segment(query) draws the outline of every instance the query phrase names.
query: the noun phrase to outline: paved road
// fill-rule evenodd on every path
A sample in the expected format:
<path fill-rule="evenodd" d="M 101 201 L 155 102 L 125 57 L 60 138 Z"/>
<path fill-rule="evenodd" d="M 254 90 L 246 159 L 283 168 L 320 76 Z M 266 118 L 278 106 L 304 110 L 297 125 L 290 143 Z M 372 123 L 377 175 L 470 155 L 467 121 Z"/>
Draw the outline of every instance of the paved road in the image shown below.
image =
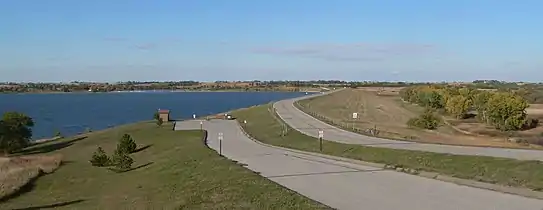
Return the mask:
<path fill-rule="evenodd" d="M 223 153 L 226 157 L 247 165 L 246 167 L 275 182 L 334 208 L 358 210 L 362 209 L 383 210 L 403 209 L 414 210 L 522 210 L 541 210 L 543 206 L 543 200 L 539 200 L 457 185 L 407 174 L 332 160 L 290 152 L 261 145 L 247 138 L 240 129 L 235 121 L 217 120 L 204 121 L 204 129 L 209 131 L 208 143 L 213 149 L 218 150 L 218 133 L 223 132 Z M 177 122 L 176 130 L 193 129 L 200 129 L 199 121 Z"/>
<path fill-rule="evenodd" d="M 292 127 L 309 136 L 318 137 L 318 130 L 322 129 L 324 133 L 324 139 L 343 143 L 364 145 L 368 146 L 381 147 L 400 149 L 427 151 L 441 153 L 447 153 L 465 155 L 472 155 L 489 156 L 510 158 L 526 160 L 543 160 L 543 151 L 517 149 L 495 148 L 481 147 L 459 146 L 431 144 L 427 144 L 393 140 L 371 137 L 340 129 L 325 123 L 297 109 L 293 104 L 295 101 L 312 97 L 317 97 L 320 95 L 311 95 L 298 98 L 283 100 L 275 103 L 274 106 L 280 117 Z"/>

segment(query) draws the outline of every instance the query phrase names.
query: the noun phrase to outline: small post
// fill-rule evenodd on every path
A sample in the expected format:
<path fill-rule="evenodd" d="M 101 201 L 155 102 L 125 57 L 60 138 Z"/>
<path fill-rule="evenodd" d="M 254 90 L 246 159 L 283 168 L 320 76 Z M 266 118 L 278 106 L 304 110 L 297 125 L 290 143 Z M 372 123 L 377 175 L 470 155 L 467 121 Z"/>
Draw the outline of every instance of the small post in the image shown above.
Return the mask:
<path fill-rule="evenodd" d="M 193 114 L 193 119 L 196 119 L 196 114 Z"/>
<path fill-rule="evenodd" d="M 319 146 L 321 153 L 323 150 L 323 130 L 319 130 L 318 132 L 319 142 Z"/>
<path fill-rule="evenodd" d="M 200 121 L 200 130 L 203 130 L 203 121 Z"/>
<path fill-rule="evenodd" d="M 358 117 L 358 113 L 354 112 L 353 114 L 352 112 L 352 119 L 353 117 L 352 126 L 352 130 L 355 131 L 355 121 Z"/>
<path fill-rule="evenodd" d="M 219 146 L 219 155 L 222 156 L 222 146 L 223 134 L 222 132 L 218 134 Z"/>

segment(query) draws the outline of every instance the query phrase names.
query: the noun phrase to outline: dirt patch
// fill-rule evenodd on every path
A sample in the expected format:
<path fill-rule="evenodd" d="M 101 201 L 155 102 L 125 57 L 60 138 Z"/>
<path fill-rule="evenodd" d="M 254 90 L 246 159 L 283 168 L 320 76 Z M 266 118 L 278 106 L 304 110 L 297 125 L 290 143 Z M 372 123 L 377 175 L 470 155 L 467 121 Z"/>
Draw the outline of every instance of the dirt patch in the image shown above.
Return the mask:
<path fill-rule="evenodd" d="M 526 109 L 528 115 L 539 118 L 543 118 L 543 104 L 530 104 L 529 108 Z"/>
<path fill-rule="evenodd" d="M 401 88 L 389 88 L 369 87 L 367 88 L 349 89 L 335 93 L 302 101 L 301 103 L 310 111 L 324 116 L 337 124 L 341 124 L 346 127 L 354 127 L 363 130 L 370 128 L 377 128 L 380 132 L 380 137 L 430 143 L 461 145 L 503 147 L 520 148 L 539 148 L 536 146 L 527 146 L 507 141 L 505 137 L 498 137 L 467 135 L 459 132 L 448 126 L 443 126 L 434 131 L 420 130 L 407 127 L 407 121 L 412 118 L 419 115 L 422 110 L 421 107 L 402 102 L 397 94 Z M 358 119 L 352 120 L 352 112 L 358 113 Z M 378 93 L 386 93 L 386 97 L 382 95 Z M 395 98 L 391 95 L 396 92 Z"/>

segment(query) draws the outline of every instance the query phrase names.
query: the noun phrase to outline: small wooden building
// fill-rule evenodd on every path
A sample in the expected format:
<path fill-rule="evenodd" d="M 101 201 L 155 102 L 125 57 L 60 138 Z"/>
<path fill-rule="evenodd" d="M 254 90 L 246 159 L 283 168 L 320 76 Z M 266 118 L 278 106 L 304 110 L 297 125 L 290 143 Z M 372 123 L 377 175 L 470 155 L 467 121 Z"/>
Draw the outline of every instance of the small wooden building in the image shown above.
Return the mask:
<path fill-rule="evenodd" d="M 164 110 L 160 109 L 158 110 L 159 118 L 161 118 L 163 122 L 168 122 L 170 119 L 170 111 L 168 110 Z"/>

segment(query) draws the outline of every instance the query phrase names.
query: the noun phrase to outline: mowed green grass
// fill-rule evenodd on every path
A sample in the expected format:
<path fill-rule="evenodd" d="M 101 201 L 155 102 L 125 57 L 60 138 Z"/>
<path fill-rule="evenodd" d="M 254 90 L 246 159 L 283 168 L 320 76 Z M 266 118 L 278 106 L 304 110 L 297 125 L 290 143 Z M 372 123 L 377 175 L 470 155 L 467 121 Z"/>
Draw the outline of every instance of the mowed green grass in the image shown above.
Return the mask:
<path fill-rule="evenodd" d="M 39 178 L 32 189 L 0 204 L 0 209 L 17 209 L 33 207 L 53 207 L 69 209 L 315 209 L 326 208 L 325 206 L 287 189 L 219 155 L 205 146 L 202 141 L 203 131 L 171 131 L 171 124 L 160 127 L 150 122 L 123 126 L 88 134 L 88 138 L 75 142 L 71 145 L 51 152 L 63 154 L 66 163 L 53 173 Z M 115 149 L 118 139 L 125 133 L 129 133 L 140 147 L 149 147 L 130 156 L 135 160 L 133 166 L 137 169 L 123 173 L 116 173 L 107 169 L 90 166 L 89 159 L 97 146 L 102 146 L 109 154 Z M 53 143 L 60 146 L 62 141 Z"/>
<path fill-rule="evenodd" d="M 394 165 L 405 168 L 417 169 L 423 171 L 434 172 L 455 177 L 510 186 L 529 188 L 535 190 L 543 190 L 543 165 L 541 161 L 524 161 L 511 159 L 480 156 L 473 156 L 455 155 L 415 151 L 371 147 L 345 144 L 328 141 L 323 141 L 323 153 L 331 155 L 372 162 Z M 290 128 L 286 136 L 281 136 L 282 127 L 278 118 L 273 118 L 273 111 L 269 110 L 271 104 L 239 110 L 232 114 L 240 121 L 247 120 L 245 130 L 256 139 L 265 143 L 278 146 L 313 152 L 319 152 L 319 140 L 303 134 Z"/>

